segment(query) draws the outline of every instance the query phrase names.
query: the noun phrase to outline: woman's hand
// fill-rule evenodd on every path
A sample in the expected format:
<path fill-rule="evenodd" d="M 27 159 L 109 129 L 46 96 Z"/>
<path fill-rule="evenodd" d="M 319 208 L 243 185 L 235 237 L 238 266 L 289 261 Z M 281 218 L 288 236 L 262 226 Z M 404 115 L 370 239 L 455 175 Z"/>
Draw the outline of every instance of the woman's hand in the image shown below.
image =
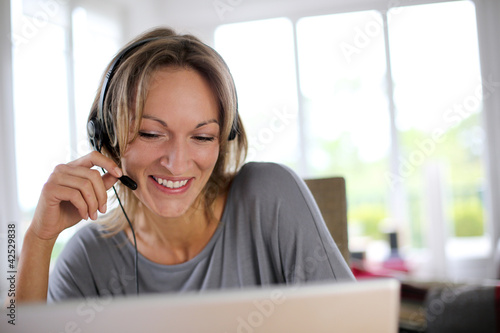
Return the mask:
<path fill-rule="evenodd" d="M 81 220 L 90 218 L 96 220 L 98 211 L 105 214 L 107 207 L 107 190 L 115 184 L 118 178 L 122 176 L 122 172 L 112 160 L 97 152 L 93 152 L 67 164 L 58 165 L 50 176 L 42 191 L 30 228 L 39 239 L 46 240 L 51 240 L 55 238 L 65 229 L 76 224 Z M 91 168 L 95 166 L 101 167 L 109 171 L 103 175 L 97 170 Z"/>

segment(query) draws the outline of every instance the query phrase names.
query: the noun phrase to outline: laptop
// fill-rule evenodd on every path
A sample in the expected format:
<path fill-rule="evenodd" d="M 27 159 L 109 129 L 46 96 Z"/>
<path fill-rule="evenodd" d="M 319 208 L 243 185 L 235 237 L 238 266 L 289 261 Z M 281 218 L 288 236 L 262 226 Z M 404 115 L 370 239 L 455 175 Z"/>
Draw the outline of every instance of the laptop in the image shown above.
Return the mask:
<path fill-rule="evenodd" d="M 221 333 L 316 332 L 354 332 L 389 333 L 398 331 L 399 302 L 400 288 L 399 282 L 391 279 L 378 279 L 356 282 L 344 283 L 311 284 L 296 286 L 283 286 L 197 293 L 144 295 L 139 297 L 107 298 L 68 301 L 47 305 L 36 304 L 19 306 L 17 310 L 15 327 L 4 327 L 1 332 L 51 332 L 55 333 L 70 332 L 172 332 Z"/>

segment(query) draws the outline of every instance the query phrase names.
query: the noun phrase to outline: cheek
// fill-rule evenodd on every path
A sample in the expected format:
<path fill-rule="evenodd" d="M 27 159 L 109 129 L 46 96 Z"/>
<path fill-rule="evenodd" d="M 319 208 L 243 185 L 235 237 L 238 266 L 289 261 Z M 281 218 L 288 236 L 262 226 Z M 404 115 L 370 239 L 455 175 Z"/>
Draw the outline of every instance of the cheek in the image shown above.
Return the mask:
<path fill-rule="evenodd" d="M 122 158 L 122 168 L 130 175 L 149 166 L 163 157 L 157 153 L 162 150 L 153 145 L 143 144 L 140 142 L 132 142 L 127 148 Z M 193 166 L 193 163 L 200 171 L 212 171 L 218 159 L 219 153 L 219 145 L 214 145 L 210 147 L 194 147 L 188 148 L 187 156 L 187 162 Z"/>
<path fill-rule="evenodd" d="M 205 170 L 207 169 L 212 170 L 217 162 L 219 153 L 219 149 L 218 145 L 216 146 L 204 149 L 201 149 L 195 153 L 196 157 L 193 159 L 199 167 L 200 169 Z"/>
<path fill-rule="evenodd" d="M 148 150 L 148 145 L 142 145 L 138 142 L 134 142 L 129 144 L 121 160 L 124 171 L 131 172 L 140 168 L 148 164 L 153 155 Z"/>

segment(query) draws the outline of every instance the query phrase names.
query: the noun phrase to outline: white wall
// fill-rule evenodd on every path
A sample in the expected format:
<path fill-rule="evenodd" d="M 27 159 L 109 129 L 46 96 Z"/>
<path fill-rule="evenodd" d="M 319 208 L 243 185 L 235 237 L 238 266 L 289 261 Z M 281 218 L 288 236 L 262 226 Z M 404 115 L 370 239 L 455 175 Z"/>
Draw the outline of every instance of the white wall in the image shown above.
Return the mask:
<path fill-rule="evenodd" d="M 287 16 L 292 19 L 300 17 L 336 13 L 336 12 L 357 11 L 370 9 L 385 10 L 393 6 L 423 4 L 431 2 L 448 1 L 446 0 L 319 0 L 190 0 L 179 1 L 175 0 L 144 0 L 140 2 L 132 0 L 111 0 L 116 4 L 127 8 L 125 37 L 131 38 L 149 28 L 160 25 L 170 26 L 177 30 L 195 33 L 200 37 L 207 36 L 210 40 L 209 31 L 221 24 Z M 495 0 L 478 0 L 486 3 L 495 2 Z"/>
<path fill-rule="evenodd" d="M 132 0 L 112 0 L 117 4 L 123 5 L 127 8 L 126 25 L 126 37 L 129 39 L 149 28 L 159 25 L 169 26 L 177 30 L 190 32 L 202 38 L 205 42 L 210 43 L 213 31 L 218 25 L 228 23 L 286 16 L 292 18 L 347 11 L 352 11 L 376 8 L 382 10 L 387 9 L 389 4 L 401 4 L 409 1 L 403 0 L 353 0 L 349 1 L 341 0 L 238 0 L 188 0 L 182 1 L 166 0 L 162 1 L 156 0 L 144 0 L 139 4 Z M 411 0 L 412 4 L 417 1 Z"/>

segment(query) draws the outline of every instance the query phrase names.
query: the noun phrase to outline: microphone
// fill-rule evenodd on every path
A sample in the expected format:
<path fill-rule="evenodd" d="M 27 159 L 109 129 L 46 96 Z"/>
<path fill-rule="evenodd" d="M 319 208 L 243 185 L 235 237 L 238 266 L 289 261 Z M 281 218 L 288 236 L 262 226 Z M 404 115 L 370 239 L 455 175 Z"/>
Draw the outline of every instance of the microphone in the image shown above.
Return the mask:
<path fill-rule="evenodd" d="M 137 188 L 137 183 L 129 177 L 124 175 L 118 179 L 123 183 L 121 184 L 123 184 L 132 190 L 136 190 Z"/>

